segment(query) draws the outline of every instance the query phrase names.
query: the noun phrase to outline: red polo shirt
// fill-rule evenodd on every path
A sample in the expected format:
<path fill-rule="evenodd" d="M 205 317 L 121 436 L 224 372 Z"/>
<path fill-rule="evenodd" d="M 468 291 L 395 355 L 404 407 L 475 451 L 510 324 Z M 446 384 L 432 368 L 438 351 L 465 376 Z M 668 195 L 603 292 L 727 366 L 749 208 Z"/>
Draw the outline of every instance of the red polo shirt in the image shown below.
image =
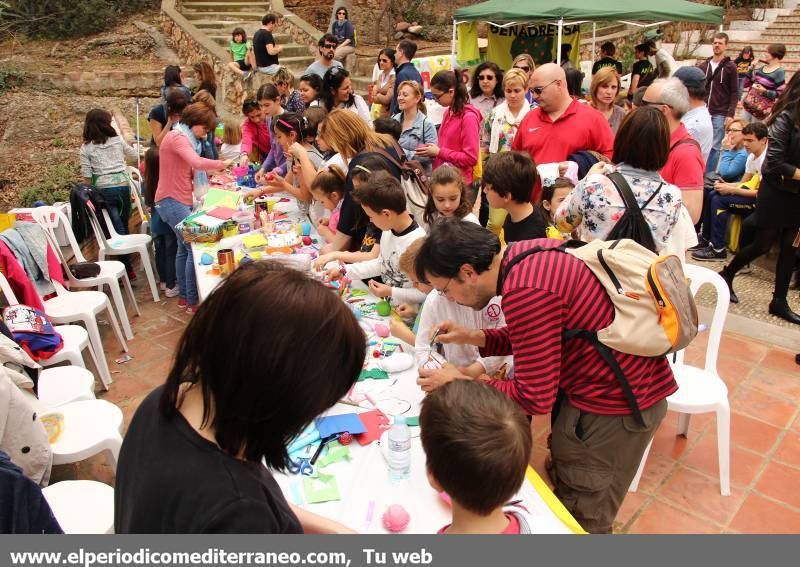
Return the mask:
<path fill-rule="evenodd" d="M 563 162 L 572 154 L 579 151 L 593 151 L 612 157 L 614 135 L 605 117 L 599 111 L 574 99 L 565 112 L 554 121 L 539 107 L 529 112 L 521 122 L 512 144 L 512 150 L 528 152 L 536 164 Z M 538 193 L 538 183 L 534 193 Z"/>
<path fill-rule="evenodd" d="M 683 123 L 670 135 L 670 149 L 668 161 L 660 173 L 665 181 L 676 186 L 682 190 L 699 190 L 703 188 L 704 182 L 705 163 L 699 145 L 691 136 Z"/>

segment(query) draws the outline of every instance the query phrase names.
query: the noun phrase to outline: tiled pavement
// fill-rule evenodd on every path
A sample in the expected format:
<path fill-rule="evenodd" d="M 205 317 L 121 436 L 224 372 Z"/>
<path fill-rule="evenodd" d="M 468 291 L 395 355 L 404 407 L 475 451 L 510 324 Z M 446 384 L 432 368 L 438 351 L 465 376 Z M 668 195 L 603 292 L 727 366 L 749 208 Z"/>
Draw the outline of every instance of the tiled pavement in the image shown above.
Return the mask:
<path fill-rule="evenodd" d="M 638 492 L 628 495 L 617 518 L 616 532 L 628 533 L 800 533 L 800 367 L 795 364 L 795 353 L 745 336 L 727 333 L 723 337 L 718 366 L 719 372 L 729 387 L 732 411 L 731 496 L 723 498 L 719 492 L 714 414 L 692 416 L 688 438 L 676 436 L 677 416 L 671 412 L 658 430 Z M 190 317 L 177 307 L 177 300 L 163 298 L 159 304 L 152 302 L 141 275 L 136 290 L 142 316 L 131 319 L 136 337 L 128 343 L 133 360 L 123 364 L 113 362 L 121 353 L 112 333 L 105 333 L 106 354 L 113 372 L 114 382 L 108 392 L 100 392 L 97 396 L 119 405 L 124 413 L 126 426 L 143 397 L 164 380 L 181 333 Z M 55 467 L 52 479 L 91 478 L 113 484 L 113 472 L 101 456 L 74 465 Z M 534 419 L 535 442 L 534 465 L 544 479 L 543 463 L 549 416 Z M 708 333 L 702 333 L 688 349 L 687 363 L 701 364 Z M 777 334 L 790 332 L 778 327 L 772 327 Z"/>

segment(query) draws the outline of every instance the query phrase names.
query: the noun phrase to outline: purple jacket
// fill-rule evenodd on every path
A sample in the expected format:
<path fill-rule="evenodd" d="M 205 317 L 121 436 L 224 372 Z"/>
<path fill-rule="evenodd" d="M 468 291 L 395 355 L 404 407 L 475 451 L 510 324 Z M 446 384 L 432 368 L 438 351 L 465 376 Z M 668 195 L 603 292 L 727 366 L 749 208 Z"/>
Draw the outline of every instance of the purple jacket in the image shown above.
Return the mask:
<path fill-rule="evenodd" d="M 711 58 L 699 63 L 698 67 L 706 73 L 706 86 L 707 90 L 706 103 L 710 114 L 730 117 L 734 117 L 739 97 L 738 73 L 736 64 L 728 57 L 724 57 L 714 73 L 712 73 Z"/>

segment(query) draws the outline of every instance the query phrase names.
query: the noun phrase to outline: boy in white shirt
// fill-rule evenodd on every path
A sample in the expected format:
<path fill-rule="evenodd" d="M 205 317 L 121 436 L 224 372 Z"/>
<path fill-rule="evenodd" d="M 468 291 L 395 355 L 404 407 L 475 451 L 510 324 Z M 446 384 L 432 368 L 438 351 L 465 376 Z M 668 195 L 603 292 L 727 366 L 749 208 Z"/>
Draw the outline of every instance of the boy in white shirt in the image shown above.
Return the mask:
<path fill-rule="evenodd" d="M 406 198 L 399 181 L 384 171 L 377 171 L 371 175 L 368 182 L 353 191 L 352 196 L 361 206 L 373 224 L 382 231 L 380 242 L 380 253 L 377 258 L 332 268 L 328 272 L 329 278 L 333 280 L 340 278 L 345 272 L 351 280 L 364 280 L 380 276 L 385 285 L 392 288 L 392 298 L 403 295 L 403 300 L 412 303 L 421 303 L 425 296 L 421 291 L 411 289 L 412 284 L 407 275 L 399 269 L 399 257 L 412 242 L 427 235 L 406 210 Z"/>

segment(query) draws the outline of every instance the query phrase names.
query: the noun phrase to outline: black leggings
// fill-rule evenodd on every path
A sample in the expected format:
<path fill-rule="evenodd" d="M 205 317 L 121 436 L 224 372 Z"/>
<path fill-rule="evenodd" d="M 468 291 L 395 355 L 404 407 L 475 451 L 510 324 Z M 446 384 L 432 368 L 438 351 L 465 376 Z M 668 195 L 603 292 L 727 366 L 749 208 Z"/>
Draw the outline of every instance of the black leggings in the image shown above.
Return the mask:
<path fill-rule="evenodd" d="M 760 227 L 754 231 L 746 220 L 742 231 L 747 233 L 748 242 L 735 256 L 727 267 L 727 271 L 732 277 L 743 267 L 768 252 L 773 242 L 777 239 L 780 247 L 777 260 L 773 295 L 774 299 L 786 299 L 788 293 L 789 285 L 794 265 L 796 250 L 792 245 L 798 230 L 797 228 L 782 228 L 771 226 Z"/>

